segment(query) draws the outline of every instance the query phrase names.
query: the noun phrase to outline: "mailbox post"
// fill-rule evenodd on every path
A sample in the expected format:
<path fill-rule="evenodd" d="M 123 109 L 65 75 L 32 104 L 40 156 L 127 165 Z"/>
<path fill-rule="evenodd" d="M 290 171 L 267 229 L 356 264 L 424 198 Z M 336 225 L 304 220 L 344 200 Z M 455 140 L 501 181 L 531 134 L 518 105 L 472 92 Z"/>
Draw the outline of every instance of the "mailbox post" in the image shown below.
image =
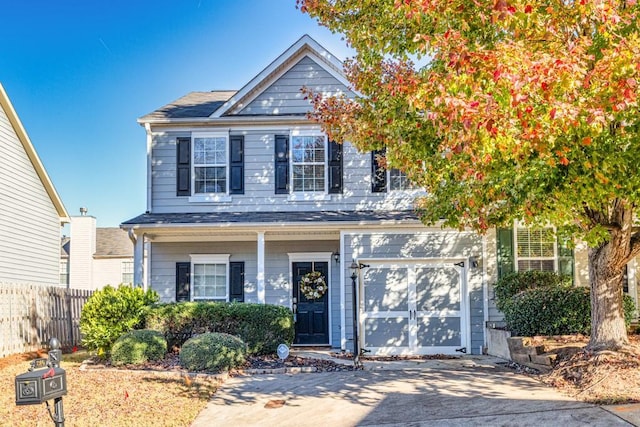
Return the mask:
<path fill-rule="evenodd" d="M 60 348 L 60 344 L 57 338 L 52 338 L 49 343 L 51 350 L 49 351 L 47 359 L 36 359 L 32 361 L 28 372 L 16 376 L 15 381 L 16 405 L 28 405 L 46 403 L 50 415 L 54 423 L 55 427 L 64 427 L 64 417 L 62 396 L 67 394 L 66 373 L 59 365 L 62 355 Z M 52 415 L 48 401 L 54 399 L 54 412 Z"/>

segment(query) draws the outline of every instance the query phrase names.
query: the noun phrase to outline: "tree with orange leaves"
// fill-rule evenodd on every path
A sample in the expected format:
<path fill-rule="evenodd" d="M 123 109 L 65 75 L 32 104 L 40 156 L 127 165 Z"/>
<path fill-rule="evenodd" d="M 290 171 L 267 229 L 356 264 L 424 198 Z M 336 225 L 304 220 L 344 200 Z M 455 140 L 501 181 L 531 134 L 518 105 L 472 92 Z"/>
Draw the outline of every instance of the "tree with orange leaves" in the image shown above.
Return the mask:
<path fill-rule="evenodd" d="M 433 224 L 444 218 L 444 226 L 471 227 L 480 231 L 517 220 L 531 226 L 554 224 L 560 232 L 588 242 L 592 308 L 591 350 L 621 350 L 629 343 L 623 317 L 622 282 L 626 264 L 640 253 L 640 229 L 636 227 L 636 207 L 640 201 L 640 116 L 638 106 L 640 67 L 640 36 L 637 0 L 378 0 L 297 0 L 297 6 L 333 31 L 341 33 L 357 54 L 345 63 L 345 71 L 357 94 L 356 98 L 327 98 L 308 92 L 315 108 L 311 116 L 336 140 L 353 142 L 361 151 L 386 147 L 388 165 L 404 170 L 415 183 L 426 189 L 428 194 L 415 202 L 423 222 Z"/>

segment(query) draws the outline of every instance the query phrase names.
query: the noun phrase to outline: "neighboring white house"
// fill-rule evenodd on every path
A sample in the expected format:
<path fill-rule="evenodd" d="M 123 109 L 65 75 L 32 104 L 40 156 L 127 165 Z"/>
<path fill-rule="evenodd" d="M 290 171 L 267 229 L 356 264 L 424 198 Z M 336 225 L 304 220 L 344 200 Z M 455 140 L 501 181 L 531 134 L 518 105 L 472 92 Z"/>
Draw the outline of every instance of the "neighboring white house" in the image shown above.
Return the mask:
<path fill-rule="evenodd" d="M 343 72 L 342 63 L 311 38 L 305 35 L 238 91 L 193 92 L 139 119 L 147 134 L 147 212 L 120 225 L 135 237 L 135 282 L 157 290 L 163 301 L 201 300 L 240 301 L 282 305 L 292 308 L 296 320 L 294 345 L 323 345 L 352 350 L 356 317 L 359 345 L 375 354 L 479 353 L 485 344 L 486 322 L 503 318 L 494 306 L 492 285 L 502 273 L 518 269 L 552 269 L 572 273 L 577 283 L 585 283 L 584 256 L 575 256 L 546 233 L 519 228 L 491 231 L 484 237 L 472 232 L 423 226 L 413 211 L 412 202 L 421 191 L 411 187 L 400 171 L 382 169 L 376 160 L 378 153 L 359 153 L 350 143 L 336 144 L 305 116 L 312 108 L 300 90 L 304 85 L 319 93 L 353 96 Z M 311 271 L 319 271 L 328 283 L 328 293 L 308 300 L 299 289 L 300 278 Z"/>
<path fill-rule="evenodd" d="M 4 89 L 0 83 L 0 181 L 2 185 L 0 192 L 0 269 L 0 283 L 48 285 L 57 285 L 59 280 L 59 248 L 61 225 L 69 221 L 67 212 Z"/>
<path fill-rule="evenodd" d="M 133 284 L 133 245 L 126 232 L 118 227 L 102 228 L 96 228 L 96 218 L 88 215 L 86 209 L 80 208 L 81 215 L 71 217 L 70 236 L 62 238 L 60 252 L 60 284 L 73 289 L 85 289 L 96 290 L 108 285 L 117 286 L 122 283 Z"/>

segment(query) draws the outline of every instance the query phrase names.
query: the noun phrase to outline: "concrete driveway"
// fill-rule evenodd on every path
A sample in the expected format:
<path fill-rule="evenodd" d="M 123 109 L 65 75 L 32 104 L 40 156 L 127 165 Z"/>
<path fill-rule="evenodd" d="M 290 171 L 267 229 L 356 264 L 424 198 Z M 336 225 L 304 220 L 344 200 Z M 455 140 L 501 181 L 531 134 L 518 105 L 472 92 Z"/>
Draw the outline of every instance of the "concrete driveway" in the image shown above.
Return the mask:
<path fill-rule="evenodd" d="M 583 426 L 633 426 L 615 414 L 596 406 L 577 402 L 530 378 L 494 364 L 482 363 L 469 367 L 463 363 L 439 364 L 434 368 L 425 363 L 416 369 L 408 369 L 404 366 L 382 365 L 364 371 L 241 376 L 228 379 L 193 424 L 194 427 L 215 426 L 307 426 L 311 425 L 342 426 L 538 426 L 542 425 Z"/>

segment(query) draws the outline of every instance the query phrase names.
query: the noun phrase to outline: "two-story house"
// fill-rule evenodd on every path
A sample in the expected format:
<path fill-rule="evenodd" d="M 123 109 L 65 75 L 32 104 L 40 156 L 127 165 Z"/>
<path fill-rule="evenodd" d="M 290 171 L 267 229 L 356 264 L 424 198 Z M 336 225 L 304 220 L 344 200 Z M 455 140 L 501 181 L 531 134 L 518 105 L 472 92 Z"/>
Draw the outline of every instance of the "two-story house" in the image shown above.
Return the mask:
<path fill-rule="evenodd" d="M 491 286 L 500 270 L 523 268 L 563 268 L 563 258 L 572 258 L 544 233 L 526 235 L 513 230 L 491 231 L 488 235 L 424 226 L 412 212 L 412 200 L 419 194 L 399 171 L 381 169 L 374 153 L 359 153 L 350 143 L 336 144 L 305 116 L 312 107 L 301 92 L 303 85 L 323 94 L 351 94 L 341 62 L 311 38 L 305 35 L 238 91 L 193 92 L 138 119 L 147 134 L 147 212 L 122 224 L 135 241 L 134 281 L 157 290 L 163 301 L 215 300 L 278 304 L 290 307 L 296 315 L 295 345 L 325 345 L 351 351 L 356 324 L 359 346 L 376 354 L 418 354 L 467 352 L 478 354 L 485 343 L 485 323 L 500 314 L 493 307 Z M 312 271 L 320 272 L 328 284 L 328 291 L 318 298 L 307 298 L 300 290 L 300 278 Z M 544 247 L 545 251 L 520 251 L 526 248 Z"/>
<path fill-rule="evenodd" d="M 0 84 L 0 180 L 2 187 L 0 194 L 0 283 L 24 285 L 57 285 L 59 276 L 59 247 L 61 226 L 69 220 L 66 210 L 4 88 Z"/>

